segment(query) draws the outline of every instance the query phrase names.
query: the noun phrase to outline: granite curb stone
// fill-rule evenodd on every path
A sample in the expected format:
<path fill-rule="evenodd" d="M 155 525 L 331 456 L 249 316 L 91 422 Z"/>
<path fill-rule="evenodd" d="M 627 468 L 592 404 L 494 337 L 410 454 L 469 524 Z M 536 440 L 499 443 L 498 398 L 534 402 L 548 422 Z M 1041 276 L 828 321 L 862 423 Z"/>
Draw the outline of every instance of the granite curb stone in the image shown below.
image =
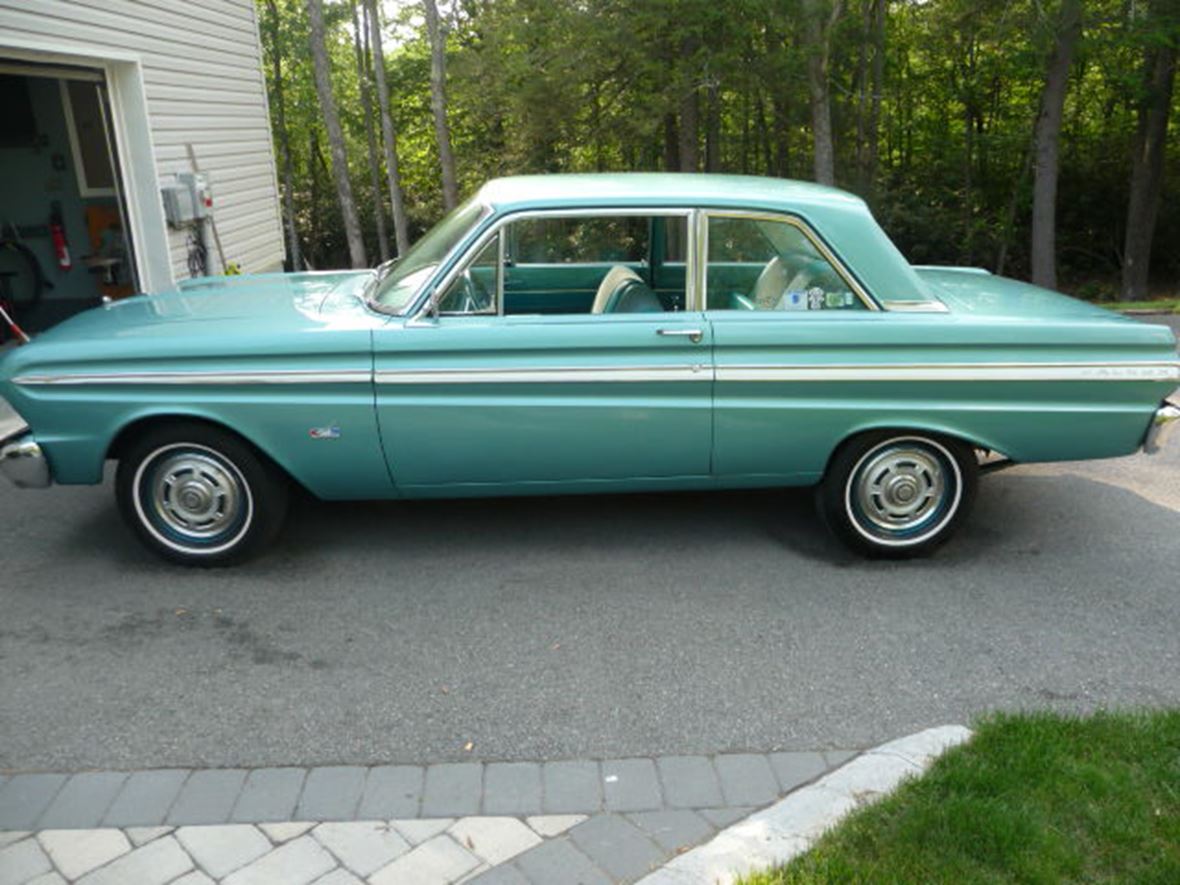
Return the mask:
<path fill-rule="evenodd" d="M 850 812 L 896 788 L 906 778 L 920 774 L 940 754 L 971 737 L 970 729 L 953 725 L 929 729 L 870 750 L 770 806 L 725 829 L 708 842 L 678 856 L 657 871 L 640 880 L 640 885 L 727 885 L 741 875 L 786 862 L 806 850 L 820 835 Z"/>
<path fill-rule="evenodd" d="M 41 829 L 69 829 L 97 827 L 129 775 L 123 772 L 84 772 L 72 776 L 60 790 L 37 822 Z"/>
<path fill-rule="evenodd" d="M 285 821 L 290 819 L 296 809 L 306 776 L 306 771 L 298 768 L 261 768 L 250 771 L 243 785 L 230 817 L 233 822 Z"/>
<path fill-rule="evenodd" d="M 197 770 L 187 779 L 171 808 L 167 822 L 171 825 L 219 824 L 227 821 L 248 774 L 243 770 L 225 769 Z"/>
<path fill-rule="evenodd" d="M 148 826 L 166 823 L 167 814 L 191 772 L 186 769 L 159 769 L 132 773 L 127 779 L 104 816 L 103 823 L 108 826 Z"/>
<path fill-rule="evenodd" d="M 327 821 L 352 820 L 360 802 L 364 788 L 367 770 L 357 766 L 331 766 L 310 769 L 306 779 L 295 815 L 302 820 Z"/>

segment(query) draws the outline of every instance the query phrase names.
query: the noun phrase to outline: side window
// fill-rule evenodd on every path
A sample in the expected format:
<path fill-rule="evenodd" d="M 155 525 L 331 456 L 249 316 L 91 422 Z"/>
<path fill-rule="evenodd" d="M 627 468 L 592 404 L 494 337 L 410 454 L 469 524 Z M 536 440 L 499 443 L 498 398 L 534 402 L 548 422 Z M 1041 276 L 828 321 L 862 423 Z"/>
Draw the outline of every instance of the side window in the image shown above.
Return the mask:
<path fill-rule="evenodd" d="M 503 314 L 508 315 L 585 315 L 627 313 L 657 313 L 684 309 L 685 297 L 684 270 L 672 276 L 660 272 L 662 245 L 668 218 L 658 215 L 616 214 L 604 209 L 602 215 L 550 215 L 518 218 L 505 226 L 505 261 L 503 271 Z M 684 218 L 672 218 L 683 225 Z"/>
<path fill-rule="evenodd" d="M 515 265 L 542 264 L 590 264 L 633 263 L 645 261 L 648 256 L 649 219 L 637 216 L 613 217 L 557 217 L 524 219 L 512 224 L 507 254 Z"/>
<path fill-rule="evenodd" d="M 496 314 L 496 295 L 498 287 L 499 253 L 499 238 L 495 237 L 483 248 L 461 273 L 456 276 L 438 301 L 440 315 L 480 314 Z"/>
<path fill-rule="evenodd" d="M 822 254 L 803 230 L 791 222 L 760 218 L 713 216 L 708 220 L 708 250 L 706 274 L 706 301 L 708 310 L 861 310 L 867 308 L 845 279 Z"/>

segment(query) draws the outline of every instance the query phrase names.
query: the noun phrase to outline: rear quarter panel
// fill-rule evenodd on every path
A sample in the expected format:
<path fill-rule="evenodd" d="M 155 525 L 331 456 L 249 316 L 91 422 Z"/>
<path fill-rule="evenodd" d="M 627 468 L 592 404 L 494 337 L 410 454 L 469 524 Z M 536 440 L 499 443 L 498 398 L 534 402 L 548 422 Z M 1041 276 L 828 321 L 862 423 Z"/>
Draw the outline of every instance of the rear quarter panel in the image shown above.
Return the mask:
<path fill-rule="evenodd" d="M 1151 414 L 1177 383 L 1175 340 L 1170 331 L 1113 317 L 1109 320 L 1050 321 L 881 312 L 723 312 L 712 312 L 716 354 L 714 471 L 720 476 L 803 482 L 819 479 L 833 450 L 851 435 L 878 428 L 915 428 L 946 434 L 1021 461 L 1052 461 L 1110 457 L 1133 453 L 1142 442 Z"/>

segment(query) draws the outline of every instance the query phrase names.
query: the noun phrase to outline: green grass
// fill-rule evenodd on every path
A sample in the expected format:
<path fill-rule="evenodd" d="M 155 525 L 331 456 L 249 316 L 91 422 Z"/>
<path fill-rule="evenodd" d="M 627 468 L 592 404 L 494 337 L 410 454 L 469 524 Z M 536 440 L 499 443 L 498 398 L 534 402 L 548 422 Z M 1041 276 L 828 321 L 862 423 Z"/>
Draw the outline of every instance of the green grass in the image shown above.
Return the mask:
<path fill-rule="evenodd" d="M 1111 309 L 1118 310 L 1150 311 L 1168 313 L 1180 313 L 1180 299 L 1160 299 L 1156 300 L 1133 302 L 1100 302 L 1101 306 Z"/>
<path fill-rule="evenodd" d="M 1180 711 L 1134 714 L 1100 714 L 1082 719 L 1051 714 L 995 715 L 979 723 L 973 740 L 941 757 L 922 778 L 908 782 L 880 802 L 857 811 L 787 866 L 745 878 L 742 885 L 846 882 L 851 883 L 1135 883 L 1169 885 L 1180 883 Z"/>

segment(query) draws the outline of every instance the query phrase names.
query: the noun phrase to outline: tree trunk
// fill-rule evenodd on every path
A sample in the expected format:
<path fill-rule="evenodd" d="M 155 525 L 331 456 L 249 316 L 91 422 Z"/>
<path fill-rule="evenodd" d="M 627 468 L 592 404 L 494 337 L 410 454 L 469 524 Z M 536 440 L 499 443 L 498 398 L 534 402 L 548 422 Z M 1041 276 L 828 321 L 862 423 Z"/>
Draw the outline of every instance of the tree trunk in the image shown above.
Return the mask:
<path fill-rule="evenodd" d="M 674 172 L 679 170 L 679 139 L 676 115 L 668 112 L 664 117 L 664 163 L 665 171 Z"/>
<path fill-rule="evenodd" d="M 1055 216 L 1058 170 L 1058 152 L 1064 105 L 1074 50 L 1082 29 L 1081 0 L 1063 0 L 1055 42 L 1049 59 L 1039 113 L 1035 126 L 1034 171 L 1031 250 L 1032 283 L 1053 290 L 1057 287 L 1055 253 Z"/>
<path fill-rule="evenodd" d="M 270 15 L 272 32 L 271 49 L 273 65 L 274 95 L 280 157 L 283 180 L 283 201 L 288 240 L 288 257 L 293 271 L 301 271 L 303 263 L 299 239 L 294 216 L 293 173 L 288 130 L 286 123 L 279 16 L 276 0 L 266 0 Z"/>
<path fill-rule="evenodd" d="M 431 50 L 431 71 L 430 75 L 431 99 L 442 177 L 444 204 L 448 211 L 458 203 L 456 176 L 447 115 L 447 104 L 445 88 L 445 63 L 446 49 L 444 37 L 441 30 L 436 0 L 424 0 L 423 4 Z"/>
<path fill-rule="evenodd" d="M 783 177 L 790 177 L 790 136 L 788 120 L 789 112 L 789 89 L 784 85 L 783 78 L 774 75 L 767 85 L 770 104 L 771 119 L 770 130 L 774 147 L 773 166 L 768 158 L 768 175 Z M 786 50 L 785 40 L 778 28 L 772 15 L 767 21 L 765 30 L 767 51 L 777 62 Z"/>
<path fill-rule="evenodd" d="M 680 172 L 697 172 L 699 167 L 699 97 L 696 85 L 694 82 L 681 100 L 679 127 L 679 146 Z"/>
<path fill-rule="evenodd" d="M 857 54 L 857 61 L 854 81 L 856 94 L 855 135 L 856 190 L 863 196 L 865 191 L 865 164 L 866 160 L 869 94 L 870 39 L 872 19 L 873 0 L 864 0 L 862 12 L 862 26 Z"/>
<path fill-rule="evenodd" d="M 705 172 L 716 173 L 720 171 L 721 130 L 720 107 L 717 85 L 711 81 L 707 88 L 706 121 Z"/>
<path fill-rule="evenodd" d="M 390 251 L 384 211 L 384 202 L 381 198 L 380 172 L 373 121 L 373 109 L 370 91 L 370 74 L 366 60 L 366 53 L 362 47 L 362 33 L 355 0 L 351 0 L 350 5 L 351 9 L 358 78 L 366 138 L 366 145 L 370 176 L 370 183 L 374 203 L 373 208 L 380 258 L 383 263 L 390 258 Z"/>
<path fill-rule="evenodd" d="M 1013 183 L 1008 203 L 1003 218 L 1000 235 L 1000 246 L 994 272 L 997 275 L 1003 275 L 1005 271 L 1012 235 L 1016 225 L 1017 215 L 1021 195 L 1025 190 L 1035 150 L 1035 142 L 1030 139 L 1026 148 L 1023 152 L 1018 174 Z"/>
<path fill-rule="evenodd" d="M 1134 146 L 1122 270 L 1122 297 L 1129 300 L 1141 300 L 1147 297 L 1152 242 L 1162 189 L 1168 119 L 1177 64 L 1177 51 L 1174 45 L 1157 45 L 1148 50 L 1144 64 L 1145 98 L 1140 107 L 1137 133 Z"/>
<path fill-rule="evenodd" d="M 408 226 L 400 177 L 395 133 L 391 116 L 379 17 L 376 0 L 364 0 L 370 32 L 378 105 L 381 117 L 383 149 L 394 225 L 397 254 L 402 256 L 409 248 Z"/>
<path fill-rule="evenodd" d="M 827 185 L 835 185 L 835 164 L 829 86 L 829 57 L 831 32 L 841 12 L 842 0 L 834 0 L 827 9 L 823 0 L 805 0 L 804 9 L 808 47 L 808 81 L 812 112 L 814 151 L 814 178 L 816 182 Z M 825 22 L 825 11 L 828 15 Z"/>
<path fill-rule="evenodd" d="M 306 0 L 310 29 L 310 40 L 316 88 L 328 136 L 332 163 L 332 172 L 341 209 L 352 267 L 363 268 L 368 264 L 355 202 L 348 174 L 347 159 L 344 140 L 330 81 L 330 71 L 325 42 L 322 0 Z"/>
<path fill-rule="evenodd" d="M 885 29 L 886 11 L 885 0 L 871 0 L 873 9 L 872 22 L 872 33 L 873 55 L 870 71 L 870 97 L 864 161 L 862 172 L 867 197 L 871 197 L 875 192 L 879 160 L 879 137 L 881 98 L 884 71 L 885 49 Z"/>

